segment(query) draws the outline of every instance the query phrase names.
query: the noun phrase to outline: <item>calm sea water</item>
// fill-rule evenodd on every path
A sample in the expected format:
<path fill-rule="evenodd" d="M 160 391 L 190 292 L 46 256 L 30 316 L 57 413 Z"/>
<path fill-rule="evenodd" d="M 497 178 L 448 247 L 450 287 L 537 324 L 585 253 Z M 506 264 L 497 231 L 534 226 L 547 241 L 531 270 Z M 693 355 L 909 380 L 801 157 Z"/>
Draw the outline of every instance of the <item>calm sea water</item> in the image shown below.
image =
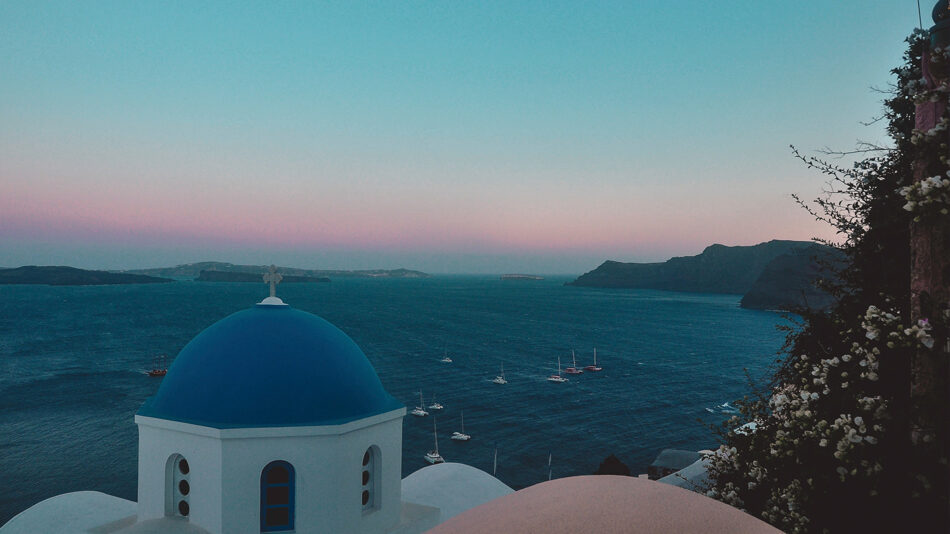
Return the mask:
<path fill-rule="evenodd" d="M 284 284 L 278 292 L 291 305 L 324 317 L 350 335 L 364 350 L 388 391 L 411 408 L 422 390 L 428 404 L 433 396 L 446 407 L 437 417 L 441 452 L 448 461 L 463 462 L 491 472 L 494 449 L 498 451 L 497 477 L 516 489 L 547 479 L 549 454 L 554 477 L 589 474 L 611 453 L 641 473 L 663 447 L 698 449 L 715 447 L 714 437 L 698 419 L 723 418 L 719 405 L 742 396 L 749 390 L 744 368 L 754 377 L 764 377 L 785 337 L 775 326 L 786 322 L 779 314 L 738 308 L 739 296 L 564 287 L 567 278 L 538 281 L 503 281 L 495 277 L 457 277 L 393 280 L 355 279 L 315 285 Z M 222 317 L 252 305 L 266 295 L 265 285 L 181 282 L 175 284 L 87 287 L 0 286 L 0 524 L 39 500 L 68 491 L 94 490 L 136 500 L 137 430 L 132 417 L 143 401 L 155 392 L 161 380 L 143 374 L 158 353 L 176 354 L 196 334 Z M 427 465 L 421 457 L 433 444 L 433 418 L 404 418 L 403 476 Z M 579 367 L 590 363 L 594 346 L 604 371 L 570 377 L 570 382 L 558 385 L 544 379 L 556 369 L 557 356 L 567 365 L 575 348 Z M 449 441 L 463 409 L 470 443 Z M 503 361 L 508 385 L 491 383 Z M 439 363 L 445 349 L 455 362 Z"/>

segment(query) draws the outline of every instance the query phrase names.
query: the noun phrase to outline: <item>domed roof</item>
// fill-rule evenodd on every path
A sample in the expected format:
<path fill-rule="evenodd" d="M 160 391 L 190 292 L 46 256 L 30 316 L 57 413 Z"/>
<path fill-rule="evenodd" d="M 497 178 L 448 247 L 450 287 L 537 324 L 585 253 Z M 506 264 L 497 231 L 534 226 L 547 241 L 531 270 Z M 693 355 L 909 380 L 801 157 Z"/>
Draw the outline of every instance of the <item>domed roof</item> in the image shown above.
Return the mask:
<path fill-rule="evenodd" d="M 738 509 L 689 490 L 636 477 L 609 475 L 590 475 L 563 478 L 534 485 L 468 510 L 429 530 L 433 534 L 453 533 L 542 532 L 554 534 L 581 532 L 698 533 L 744 533 L 781 534 L 780 530 Z M 570 503 L 570 513 L 565 513 L 564 505 Z"/>
<path fill-rule="evenodd" d="M 186 345 L 175 359 L 156 394 L 145 402 L 139 411 L 140 415 L 219 428 L 330 425 L 339 424 L 405 407 L 385 391 L 373 367 L 356 343 L 342 331 L 320 317 L 282 304 L 272 305 L 268 299 L 255 307 L 232 314 L 207 328 Z"/>

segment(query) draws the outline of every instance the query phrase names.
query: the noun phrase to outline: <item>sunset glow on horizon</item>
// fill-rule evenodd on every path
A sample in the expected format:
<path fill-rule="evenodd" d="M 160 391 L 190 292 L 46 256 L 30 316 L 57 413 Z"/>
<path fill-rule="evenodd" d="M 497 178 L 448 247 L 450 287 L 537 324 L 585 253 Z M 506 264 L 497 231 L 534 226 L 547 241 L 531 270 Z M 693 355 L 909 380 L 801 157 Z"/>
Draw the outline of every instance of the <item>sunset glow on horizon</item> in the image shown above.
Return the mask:
<path fill-rule="evenodd" d="M 6 2 L 0 4 L 0 223 L 0 265 L 65 264 L 88 268 L 142 268 L 205 260 L 276 263 L 308 268 L 409 268 L 432 272 L 506 272 L 579 273 L 605 260 L 652 261 L 698 253 L 708 244 L 749 245 L 772 239 L 834 238 L 834 233 L 795 204 L 790 194 L 816 198 L 825 180 L 793 158 L 789 143 L 810 151 L 827 146 L 849 149 L 857 139 L 885 143 L 883 130 L 859 124 L 879 114 L 881 95 L 867 89 L 886 85 L 918 16 L 906 6 L 869 6 L 864 2 L 737 3 L 733 9 L 699 1 L 630 3 L 322 4 L 225 3 L 167 6 L 118 2 L 62 3 Z"/>

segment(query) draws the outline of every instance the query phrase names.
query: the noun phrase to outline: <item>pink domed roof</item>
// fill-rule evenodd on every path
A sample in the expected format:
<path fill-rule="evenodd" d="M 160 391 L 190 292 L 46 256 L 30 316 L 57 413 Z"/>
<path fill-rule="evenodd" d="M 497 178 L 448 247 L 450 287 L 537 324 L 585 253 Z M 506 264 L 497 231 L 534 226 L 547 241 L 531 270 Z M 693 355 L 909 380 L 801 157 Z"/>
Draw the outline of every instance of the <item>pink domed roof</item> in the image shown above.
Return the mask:
<path fill-rule="evenodd" d="M 620 476 L 599 475 L 563 478 L 535 485 L 469 510 L 437 526 L 429 533 L 509 533 L 542 532 L 548 534 L 590 532 L 684 533 L 727 533 L 731 534 L 754 533 L 780 534 L 779 530 L 758 519 L 735 508 L 688 490 L 640 478 Z"/>

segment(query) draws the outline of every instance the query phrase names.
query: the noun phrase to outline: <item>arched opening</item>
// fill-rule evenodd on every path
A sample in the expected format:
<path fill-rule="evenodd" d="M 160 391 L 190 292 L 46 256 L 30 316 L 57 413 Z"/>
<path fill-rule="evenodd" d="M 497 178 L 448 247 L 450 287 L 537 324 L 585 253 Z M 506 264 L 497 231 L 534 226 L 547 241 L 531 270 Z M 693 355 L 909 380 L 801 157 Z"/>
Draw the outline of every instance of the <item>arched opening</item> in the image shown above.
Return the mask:
<path fill-rule="evenodd" d="M 360 497 L 361 501 L 362 509 L 364 513 L 378 509 L 380 504 L 380 497 L 379 493 L 381 456 L 380 450 L 377 446 L 373 445 L 366 450 L 362 458 L 361 477 L 361 493 Z"/>
<path fill-rule="evenodd" d="M 268 464 L 262 471 L 260 487 L 261 501 L 260 509 L 261 531 L 267 532 L 293 530 L 294 526 L 295 486 L 295 474 L 292 465 L 284 461 L 275 461 Z"/>
<path fill-rule="evenodd" d="M 191 492 L 190 475 L 190 466 L 187 460 L 180 454 L 175 454 L 170 456 L 166 462 L 165 475 L 165 516 L 190 517 L 190 496 Z"/>

